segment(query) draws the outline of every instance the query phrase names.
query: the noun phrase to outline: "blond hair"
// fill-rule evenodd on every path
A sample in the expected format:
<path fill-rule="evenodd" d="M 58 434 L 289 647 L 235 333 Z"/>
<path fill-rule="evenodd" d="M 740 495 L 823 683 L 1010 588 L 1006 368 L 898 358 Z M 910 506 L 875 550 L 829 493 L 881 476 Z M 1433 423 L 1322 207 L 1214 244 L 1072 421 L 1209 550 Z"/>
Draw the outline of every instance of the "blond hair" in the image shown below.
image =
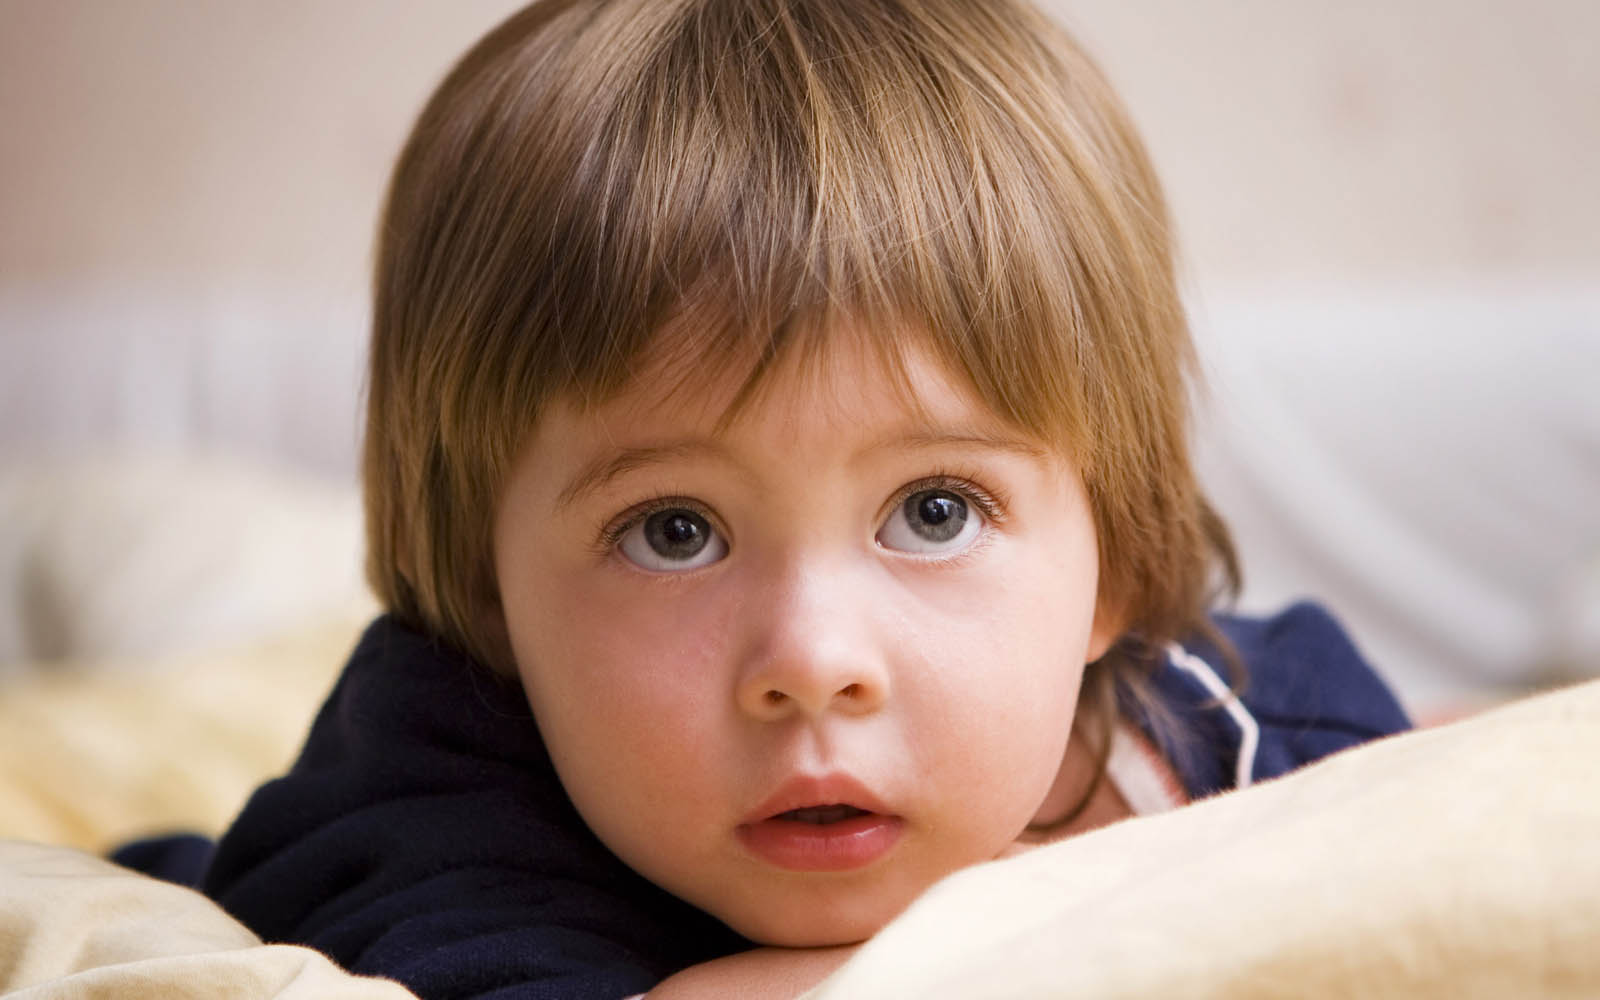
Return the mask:
<path fill-rule="evenodd" d="M 881 320 L 857 328 L 907 331 L 949 365 L 997 415 L 1068 453 L 1081 471 L 1100 542 L 1102 600 L 1119 614 L 1128 637 L 1091 672 L 1083 696 L 1111 712 L 1113 682 L 1142 670 L 1154 645 L 1207 625 L 1205 610 L 1218 581 L 1237 586 L 1231 544 L 1195 483 L 1186 436 L 1191 345 L 1176 285 L 1168 213 L 1146 153 L 1106 79 L 1067 34 L 1038 12 L 1015 3 L 925 0 L 543 0 L 510 17 L 461 58 L 423 110 L 394 171 L 379 236 L 364 473 L 371 582 L 388 610 L 502 670 L 511 667 L 491 625 L 499 611 L 490 547 L 495 505 L 508 468 L 545 404 L 559 397 L 596 403 L 627 386 L 661 328 L 686 310 L 718 321 L 673 325 L 694 359 L 751 358 L 750 387 L 786 352 L 814 349 L 842 317 Z M 876 344 L 891 368 L 907 345 L 902 331 Z"/>

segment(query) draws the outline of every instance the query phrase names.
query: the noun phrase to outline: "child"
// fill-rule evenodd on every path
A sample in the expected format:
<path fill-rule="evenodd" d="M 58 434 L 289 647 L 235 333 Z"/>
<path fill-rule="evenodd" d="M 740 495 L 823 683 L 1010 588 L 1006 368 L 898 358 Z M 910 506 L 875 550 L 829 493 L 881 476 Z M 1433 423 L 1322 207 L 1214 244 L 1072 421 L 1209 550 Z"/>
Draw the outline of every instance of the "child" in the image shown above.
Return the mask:
<path fill-rule="evenodd" d="M 396 167 L 380 233 L 365 468 L 371 579 L 388 611 L 364 636 L 291 773 L 259 790 L 219 846 L 204 887 L 265 939 L 313 944 L 353 970 L 394 976 L 424 996 L 617 997 L 661 987 L 702 995 L 780 995 L 810 985 L 942 875 L 1032 844 L 1280 773 L 1334 750 L 1405 726 L 1400 709 L 1323 612 L 1302 605 L 1264 623 L 1206 616 L 1208 600 L 1235 576 L 1227 533 L 1198 490 L 1187 456 L 1185 402 L 1190 346 L 1174 280 L 1167 213 L 1143 150 L 1103 77 L 1042 15 L 1011 3 L 931 0 L 543 0 L 513 16 L 465 55 L 427 105 Z M 1248 668 L 1242 701 L 1224 683 L 1231 660 Z"/>

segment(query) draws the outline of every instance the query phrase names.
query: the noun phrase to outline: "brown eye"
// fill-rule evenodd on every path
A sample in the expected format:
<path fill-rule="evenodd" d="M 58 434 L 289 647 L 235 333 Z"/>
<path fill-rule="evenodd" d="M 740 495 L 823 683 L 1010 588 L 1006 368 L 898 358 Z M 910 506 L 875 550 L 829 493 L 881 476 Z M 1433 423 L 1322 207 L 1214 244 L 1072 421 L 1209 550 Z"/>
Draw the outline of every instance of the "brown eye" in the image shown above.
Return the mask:
<path fill-rule="evenodd" d="M 726 543 L 706 518 L 694 510 L 678 507 L 670 507 L 655 511 L 637 521 L 620 537 L 618 548 L 628 560 L 641 568 L 658 572 L 682 571 L 701 567 L 721 559 L 727 552 Z"/>
<path fill-rule="evenodd" d="M 692 558 L 704 549 L 711 537 L 711 528 L 704 518 L 689 511 L 670 510 L 654 513 L 644 521 L 644 536 L 651 549 L 664 559 L 683 560 Z"/>

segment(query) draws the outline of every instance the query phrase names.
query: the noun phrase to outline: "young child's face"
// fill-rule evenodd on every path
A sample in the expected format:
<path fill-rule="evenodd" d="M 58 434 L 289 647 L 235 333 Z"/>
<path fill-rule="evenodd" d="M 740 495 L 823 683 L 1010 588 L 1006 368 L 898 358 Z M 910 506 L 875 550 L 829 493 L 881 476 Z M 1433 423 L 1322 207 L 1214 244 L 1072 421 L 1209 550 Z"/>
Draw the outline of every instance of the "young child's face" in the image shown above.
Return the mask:
<path fill-rule="evenodd" d="M 839 335 L 812 371 L 792 365 L 771 373 L 768 390 L 722 434 L 714 428 L 738 381 L 722 380 L 672 402 L 650 393 L 660 374 L 587 416 L 563 404 L 546 413 L 514 467 L 497 515 L 494 550 L 509 639 L 534 713 L 566 790 L 595 834 L 635 870 L 758 942 L 794 946 L 850 942 L 869 936 L 941 875 L 1001 853 L 1035 816 L 1063 761 L 1083 666 L 1106 650 L 1113 631 L 1096 611 L 1097 541 L 1080 480 L 1065 459 L 1003 425 L 926 355 L 913 353 L 909 370 L 928 420 L 911 414 L 878 361 Z"/>

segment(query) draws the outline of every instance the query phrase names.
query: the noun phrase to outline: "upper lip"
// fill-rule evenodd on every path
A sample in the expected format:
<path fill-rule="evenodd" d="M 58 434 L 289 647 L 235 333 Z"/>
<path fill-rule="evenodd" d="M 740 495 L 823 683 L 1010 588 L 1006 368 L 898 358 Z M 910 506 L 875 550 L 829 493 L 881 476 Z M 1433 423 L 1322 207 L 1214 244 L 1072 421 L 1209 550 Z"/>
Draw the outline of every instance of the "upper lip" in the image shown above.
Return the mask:
<path fill-rule="evenodd" d="M 834 774 L 824 775 L 797 775 L 785 781 L 774 794 L 763 802 L 744 819 L 745 824 L 758 823 L 789 811 L 803 808 L 834 805 L 848 805 L 867 812 L 887 814 L 888 810 L 879 799 L 858 780 L 847 774 Z"/>

